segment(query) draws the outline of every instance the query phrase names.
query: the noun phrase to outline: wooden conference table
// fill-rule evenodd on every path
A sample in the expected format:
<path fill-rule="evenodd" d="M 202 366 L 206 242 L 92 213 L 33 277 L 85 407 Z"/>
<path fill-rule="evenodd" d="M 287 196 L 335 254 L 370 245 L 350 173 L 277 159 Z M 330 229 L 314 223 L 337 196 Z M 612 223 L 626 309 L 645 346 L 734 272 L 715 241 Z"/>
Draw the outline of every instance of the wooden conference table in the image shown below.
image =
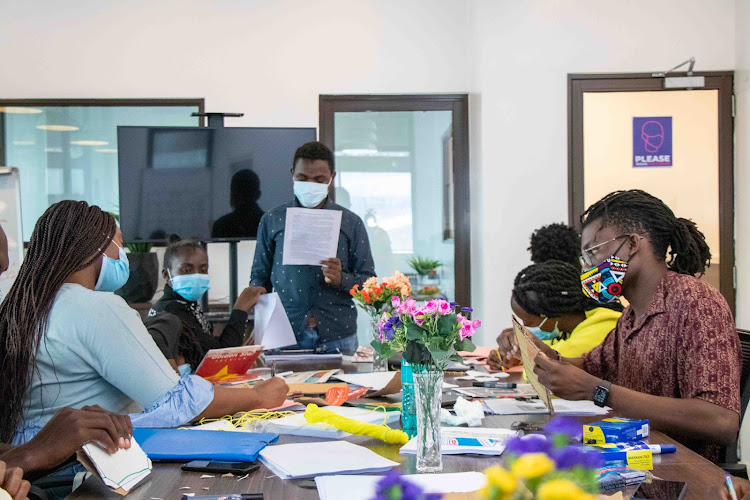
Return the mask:
<path fill-rule="evenodd" d="M 202 473 L 180 471 L 180 463 L 160 463 L 156 462 L 149 481 L 132 491 L 127 498 L 135 500 L 144 499 L 179 500 L 184 493 L 193 493 L 197 496 L 236 493 L 263 493 L 267 500 L 310 500 L 319 498 L 314 480 L 282 480 L 264 466 L 244 479 L 221 477 L 219 473 L 213 478 L 201 479 Z M 686 482 L 688 486 L 685 500 L 704 500 L 709 498 L 709 490 L 724 483 L 724 471 L 714 464 L 658 431 L 652 431 L 651 444 L 676 444 L 677 453 L 654 457 L 654 475 L 665 480 Z M 375 439 L 361 436 L 349 436 L 346 440 L 370 449 L 386 458 L 400 463 L 399 469 L 406 474 L 416 474 L 416 456 L 399 454 L 400 445 L 389 445 Z M 443 455 L 444 473 L 457 472 L 481 471 L 499 462 L 498 457 Z M 75 499 L 116 499 L 122 497 L 110 491 L 99 479 L 91 477 L 68 498 Z M 546 415 L 488 416 L 483 421 L 484 427 L 509 428 L 514 421 L 525 421 L 531 423 L 544 423 L 550 418 Z M 282 444 L 319 441 L 321 439 L 282 435 L 277 443 Z M 446 378 L 447 381 L 463 385 L 467 383 Z M 600 419 L 588 417 L 587 421 Z"/>

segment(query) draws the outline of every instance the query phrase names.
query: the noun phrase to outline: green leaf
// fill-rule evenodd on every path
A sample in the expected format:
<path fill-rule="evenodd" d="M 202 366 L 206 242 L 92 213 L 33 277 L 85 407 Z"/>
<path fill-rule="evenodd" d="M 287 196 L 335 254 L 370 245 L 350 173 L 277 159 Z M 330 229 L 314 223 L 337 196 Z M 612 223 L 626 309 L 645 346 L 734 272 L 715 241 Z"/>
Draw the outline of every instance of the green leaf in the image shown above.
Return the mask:
<path fill-rule="evenodd" d="M 410 341 L 416 340 L 420 340 L 424 334 L 424 330 L 420 327 L 414 323 L 410 323 L 406 325 L 406 339 Z"/>
<path fill-rule="evenodd" d="M 475 344 L 471 340 L 470 338 L 466 338 L 455 343 L 455 347 L 457 351 L 473 352 L 476 348 Z"/>
<path fill-rule="evenodd" d="M 420 365 L 429 364 L 432 358 L 431 354 L 427 348 L 416 342 L 410 341 L 406 343 L 406 348 L 404 352 L 404 359 L 411 364 L 418 364 Z"/>
<path fill-rule="evenodd" d="M 449 356 L 450 351 L 444 350 L 434 350 L 430 349 L 430 353 L 432 356 L 433 360 L 438 361 L 442 361 L 446 360 Z"/>
<path fill-rule="evenodd" d="M 463 359 L 460 355 L 456 354 L 454 354 L 450 356 L 447 358 L 451 361 L 458 363 L 463 363 Z"/>
<path fill-rule="evenodd" d="M 450 336 L 453 332 L 457 324 L 457 317 L 453 314 L 448 315 L 439 317 L 437 324 L 439 334 L 444 337 Z"/>

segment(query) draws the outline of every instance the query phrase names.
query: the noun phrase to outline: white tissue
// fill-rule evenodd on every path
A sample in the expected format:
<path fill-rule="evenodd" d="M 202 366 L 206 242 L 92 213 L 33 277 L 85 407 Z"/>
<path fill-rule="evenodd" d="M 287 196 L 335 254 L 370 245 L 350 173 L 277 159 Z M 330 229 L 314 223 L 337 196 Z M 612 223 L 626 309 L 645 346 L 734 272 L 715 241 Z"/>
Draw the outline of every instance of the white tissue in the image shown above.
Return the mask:
<path fill-rule="evenodd" d="M 454 406 L 455 416 L 445 409 L 441 409 L 441 422 L 451 426 L 456 426 L 464 424 L 470 427 L 477 427 L 482 425 L 482 420 L 485 415 L 481 401 L 470 402 L 459 396 Z"/>

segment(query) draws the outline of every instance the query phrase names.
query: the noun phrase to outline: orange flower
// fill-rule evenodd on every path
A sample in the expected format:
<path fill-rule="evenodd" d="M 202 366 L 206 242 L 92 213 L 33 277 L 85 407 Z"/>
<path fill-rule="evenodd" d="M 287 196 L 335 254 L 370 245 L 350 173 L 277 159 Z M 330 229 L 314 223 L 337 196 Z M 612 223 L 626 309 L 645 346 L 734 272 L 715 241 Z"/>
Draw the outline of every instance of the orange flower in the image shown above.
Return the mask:
<path fill-rule="evenodd" d="M 363 290 L 361 293 L 362 298 L 368 303 L 371 302 L 370 295 L 366 290 Z"/>

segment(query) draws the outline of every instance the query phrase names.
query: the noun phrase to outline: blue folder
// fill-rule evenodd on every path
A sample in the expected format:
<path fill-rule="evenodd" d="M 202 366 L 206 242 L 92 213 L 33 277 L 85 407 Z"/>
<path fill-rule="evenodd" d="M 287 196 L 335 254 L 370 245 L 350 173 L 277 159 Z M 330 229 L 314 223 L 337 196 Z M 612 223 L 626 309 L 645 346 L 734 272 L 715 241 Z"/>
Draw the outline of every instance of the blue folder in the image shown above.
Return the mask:
<path fill-rule="evenodd" d="M 269 444 L 278 441 L 278 434 L 222 431 L 174 429 L 133 428 L 133 436 L 151 460 L 217 460 L 251 462 L 257 460 L 259 453 Z"/>

